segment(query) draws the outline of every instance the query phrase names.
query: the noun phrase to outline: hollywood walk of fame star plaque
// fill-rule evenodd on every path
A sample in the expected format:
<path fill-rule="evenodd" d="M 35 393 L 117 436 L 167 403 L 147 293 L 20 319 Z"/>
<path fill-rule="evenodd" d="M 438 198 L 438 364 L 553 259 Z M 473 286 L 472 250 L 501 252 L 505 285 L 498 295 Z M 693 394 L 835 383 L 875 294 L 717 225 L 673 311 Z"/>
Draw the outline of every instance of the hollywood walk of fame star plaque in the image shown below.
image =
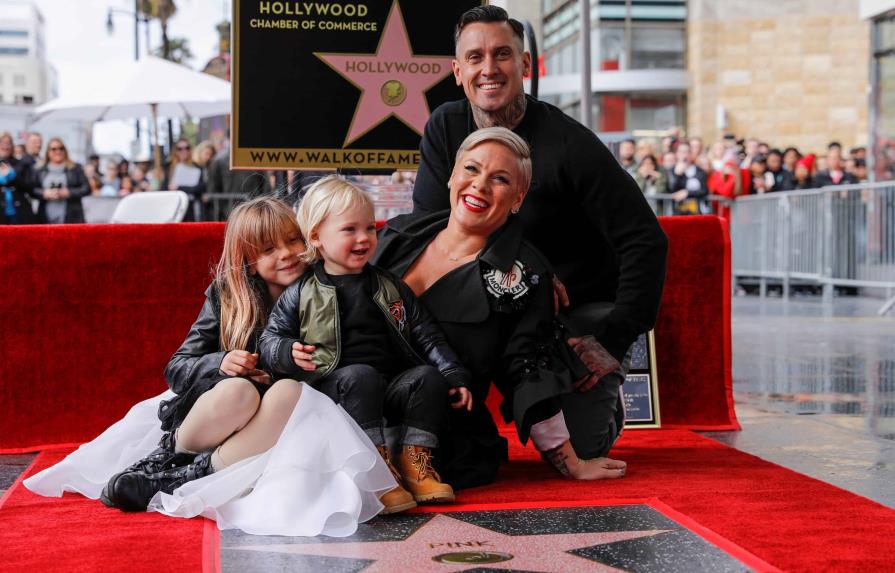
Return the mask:
<path fill-rule="evenodd" d="M 624 505 L 521 509 L 489 509 L 481 511 L 450 511 L 446 513 L 417 513 L 381 517 L 361 526 L 354 535 L 344 538 L 259 537 L 236 532 L 226 532 L 222 537 L 222 570 L 248 572 L 268 569 L 323 572 L 328 571 L 376 573 L 433 571 L 448 573 L 459 571 L 585 572 L 740 572 L 765 568 L 761 560 L 722 538 L 714 536 L 711 541 L 647 502 Z"/>
<path fill-rule="evenodd" d="M 414 170 L 419 166 L 419 141 L 430 112 L 442 103 L 465 97 L 453 78 L 451 60 L 454 52 L 453 27 L 463 12 L 484 2 L 480 0 L 454 0 L 443 2 L 416 0 L 331 0 L 312 2 L 293 0 L 236 0 L 233 4 L 233 112 L 231 116 L 231 166 L 249 169 L 348 170 L 354 173 L 375 170 Z"/>

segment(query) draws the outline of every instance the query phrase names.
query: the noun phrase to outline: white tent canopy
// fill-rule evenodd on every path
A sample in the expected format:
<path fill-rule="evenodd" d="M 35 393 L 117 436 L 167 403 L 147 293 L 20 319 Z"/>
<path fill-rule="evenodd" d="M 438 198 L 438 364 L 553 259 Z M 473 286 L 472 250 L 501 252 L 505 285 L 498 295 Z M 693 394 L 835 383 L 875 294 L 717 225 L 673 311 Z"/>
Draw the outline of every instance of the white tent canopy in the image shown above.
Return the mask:
<path fill-rule="evenodd" d="M 186 117 L 206 117 L 230 113 L 231 101 L 230 83 L 210 75 L 195 71 L 185 66 L 151 56 L 145 56 L 140 60 L 129 64 L 116 73 L 110 73 L 106 82 L 91 95 L 68 98 L 58 98 L 38 107 L 35 111 L 35 121 L 44 119 L 65 120 L 100 121 L 149 117 L 153 115 L 152 104 L 156 105 L 157 116 L 173 118 Z"/>
<path fill-rule="evenodd" d="M 154 144 L 155 170 L 160 175 L 161 165 L 157 123 L 158 117 L 204 117 L 228 114 L 231 109 L 231 92 L 230 83 L 210 75 L 195 71 L 185 66 L 151 56 L 144 57 L 109 75 L 107 80 L 94 94 L 69 98 L 57 98 L 35 109 L 35 124 L 47 119 L 60 120 L 77 120 L 93 122 L 147 117 L 152 119 Z"/>

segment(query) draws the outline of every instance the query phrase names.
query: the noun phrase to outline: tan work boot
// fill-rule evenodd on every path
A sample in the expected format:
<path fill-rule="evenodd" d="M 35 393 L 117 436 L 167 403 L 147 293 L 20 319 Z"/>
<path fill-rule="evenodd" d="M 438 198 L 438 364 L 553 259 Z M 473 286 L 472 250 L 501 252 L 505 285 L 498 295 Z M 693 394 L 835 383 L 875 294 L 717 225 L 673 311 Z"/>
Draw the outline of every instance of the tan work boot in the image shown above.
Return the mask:
<path fill-rule="evenodd" d="M 440 482 L 440 477 L 432 466 L 432 456 L 431 449 L 426 447 L 403 444 L 399 464 L 405 487 L 412 493 L 415 500 L 420 503 L 427 502 L 437 503 L 452 502 L 456 499 L 451 485 Z"/>
<path fill-rule="evenodd" d="M 397 482 L 398 486 L 384 494 L 380 498 L 381 503 L 385 506 L 380 514 L 389 514 L 402 512 L 417 506 L 413 496 L 402 485 L 402 480 L 401 476 L 391 461 L 389 451 L 387 445 L 379 445 L 377 449 Z"/>

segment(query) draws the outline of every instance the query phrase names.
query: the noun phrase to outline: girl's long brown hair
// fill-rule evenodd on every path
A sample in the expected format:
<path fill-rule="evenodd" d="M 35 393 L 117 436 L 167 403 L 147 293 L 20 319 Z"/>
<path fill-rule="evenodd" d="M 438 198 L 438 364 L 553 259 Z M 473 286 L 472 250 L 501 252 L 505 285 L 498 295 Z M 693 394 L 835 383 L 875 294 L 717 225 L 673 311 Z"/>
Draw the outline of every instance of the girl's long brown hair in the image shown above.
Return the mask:
<path fill-rule="evenodd" d="M 262 292 L 252 286 L 250 275 L 251 265 L 256 261 L 266 245 L 271 244 L 276 245 L 294 235 L 302 236 L 293 211 L 282 201 L 269 197 L 260 197 L 238 205 L 231 213 L 226 228 L 223 252 L 215 273 L 215 283 L 220 296 L 221 310 L 220 342 L 222 351 L 245 350 L 254 330 L 265 322 L 267 310 L 264 300 L 266 289 Z"/>

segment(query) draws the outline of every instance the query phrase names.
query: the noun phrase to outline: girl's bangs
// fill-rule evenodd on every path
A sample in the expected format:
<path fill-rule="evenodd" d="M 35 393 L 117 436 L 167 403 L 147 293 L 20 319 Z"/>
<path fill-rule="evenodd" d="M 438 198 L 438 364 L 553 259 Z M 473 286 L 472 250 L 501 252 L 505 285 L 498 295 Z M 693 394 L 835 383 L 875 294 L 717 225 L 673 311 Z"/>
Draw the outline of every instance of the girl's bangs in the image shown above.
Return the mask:
<path fill-rule="evenodd" d="M 256 255 L 267 245 L 276 245 L 291 235 L 300 232 L 294 213 L 284 205 L 268 204 L 261 209 L 257 209 L 256 217 L 251 217 L 252 221 L 247 221 L 242 234 L 242 239 Z"/>

